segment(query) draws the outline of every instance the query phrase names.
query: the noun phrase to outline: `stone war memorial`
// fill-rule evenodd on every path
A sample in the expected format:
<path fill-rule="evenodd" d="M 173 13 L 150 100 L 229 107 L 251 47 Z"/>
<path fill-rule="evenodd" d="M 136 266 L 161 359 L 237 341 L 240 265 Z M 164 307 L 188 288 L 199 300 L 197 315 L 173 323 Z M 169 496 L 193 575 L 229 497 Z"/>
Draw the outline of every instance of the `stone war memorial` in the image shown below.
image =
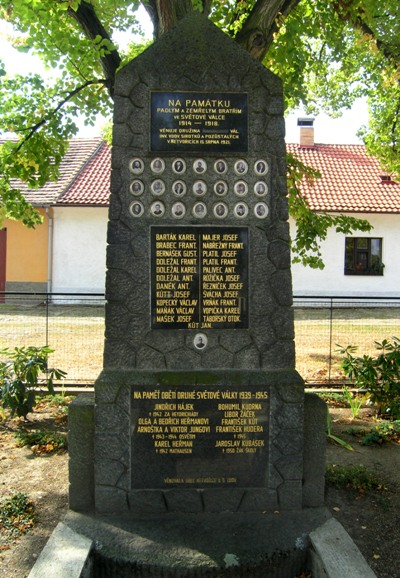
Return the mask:
<path fill-rule="evenodd" d="M 304 568 L 309 533 L 330 517 L 324 507 L 325 406 L 317 397 L 304 395 L 304 384 L 295 367 L 282 88 L 281 80 L 254 60 L 201 14 L 194 13 L 118 72 L 115 90 L 111 191 L 108 234 L 104 368 L 95 385 L 95 396 L 83 395 L 72 404 L 70 422 L 70 526 L 102 543 L 103 565 L 131 564 L 129 572 L 110 570 L 109 576 L 294 576 Z"/>

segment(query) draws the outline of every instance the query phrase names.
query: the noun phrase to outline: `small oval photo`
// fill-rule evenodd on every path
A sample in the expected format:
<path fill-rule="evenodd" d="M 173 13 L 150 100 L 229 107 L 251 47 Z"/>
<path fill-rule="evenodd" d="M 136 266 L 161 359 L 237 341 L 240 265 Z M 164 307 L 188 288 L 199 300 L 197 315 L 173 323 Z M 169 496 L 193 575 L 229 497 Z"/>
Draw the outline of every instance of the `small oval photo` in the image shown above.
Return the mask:
<path fill-rule="evenodd" d="M 165 184 L 161 179 L 157 179 L 152 182 L 151 187 L 151 191 L 153 195 L 158 196 L 162 195 L 165 191 Z"/>
<path fill-rule="evenodd" d="M 203 333 L 199 333 L 195 335 L 193 342 L 196 349 L 201 350 L 207 347 L 208 341 L 208 340 L 207 336 Z"/>
<path fill-rule="evenodd" d="M 183 174 L 186 170 L 186 164 L 184 160 L 180 158 L 176 158 L 172 163 L 172 169 L 174 173 L 179 174 Z"/>
<path fill-rule="evenodd" d="M 236 195 L 242 197 L 248 194 L 248 186 L 246 182 L 241 180 L 242 181 L 237 181 L 234 186 L 234 191 Z"/>
<path fill-rule="evenodd" d="M 138 179 L 136 179 L 130 183 L 130 193 L 135 196 L 138 196 L 142 194 L 144 190 L 144 185 L 142 181 Z"/>
<path fill-rule="evenodd" d="M 173 182 L 172 187 L 172 193 L 178 197 L 183 197 L 186 193 L 186 184 L 183 180 L 178 180 Z"/>
<path fill-rule="evenodd" d="M 268 173 L 268 164 L 264 159 L 260 159 L 255 162 L 254 167 L 254 171 L 257 175 L 262 176 Z"/>
<path fill-rule="evenodd" d="M 218 196 L 223 196 L 227 194 L 228 190 L 228 186 L 226 182 L 222 180 L 218 180 L 214 185 L 214 193 Z"/>
<path fill-rule="evenodd" d="M 151 165 L 150 166 L 153 173 L 160 174 L 165 170 L 165 163 L 163 159 L 157 157 L 151 161 Z"/>
<path fill-rule="evenodd" d="M 242 159 L 240 159 L 236 161 L 234 166 L 234 170 L 237 175 L 243 175 L 247 173 L 248 169 L 248 165 L 246 161 Z"/>
<path fill-rule="evenodd" d="M 268 207 L 265 203 L 261 202 L 260 202 L 255 205 L 254 209 L 254 213 L 257 218 L 262 219 L 266 218 L 268 215 L 269 211 Z"/>
<path fill-rule="evenodd" d="M 129 164 L 129 168 L 130 172 L 136 175 L 142 174 L 144 170 L 144 163 L 142 159 L 138 158 L 135 158 L 131 160 Z"/>
<path fill-rule="evenodd" d="M 193 207 L 192 212 L 194 216 L 200 219 L 204 218 L 205 217 L 207 213 L 207 209 L 206 205 L 202 202 L 197 202 Z"/>
<path fill-rule="evenodd" d="M 144 208 L 143 204 L 139 201 L 135 201 L 130 204 L 129 209 L 131 215 L 136 218 L 142 216 L 144 212 Z"/>
<path fill-rule="evenodd" d="M 186 212 L 186 208 L 184 204 L 182 202 L 178 201 L 172 205 L 171 212 L 173 217 L 177 219 L 180 219 L 184 217 Z"/>
<path fill-rule="evenodd" d="M 194 172 L 198 174 L 202 174 L 206 172 L 207 168 L 207 164 L 205 160 L 203 159 L 196 159 L 193 164 L 193 168 Z"/>
<path fill-rule="evenodd" d="M 257 196 L 261 197 L 266 195 L 268 191 L 268 184 L 263 181 L 259 181 L 255 183 L 254 188 L 254 192 Z"/>
<path fill-rule="evenodd" d="M 193 185 L 193 193 L 197 196 L 202 196 L 206 193 L 207 189 L 207 186 L 205 182 L 201 180 L 197 180 Z"/>
<path fill-rule="evenodd" d="M 236 217 L 241 218 L 245 218 L 248 214 L 248 207 L 246 203 L 240 202 L 242 203 L 237 203 L 234 208 L 234 213 Z"/>
<path fill-rule="evenodd" d="M 228 206 L 224 203 L 220 202 L 215 205 L 213 209 L 213 212 L 216 218 L 221 219 L 225 219 L 228 214 Z"/>
<path fill-rule="evenodd" d="M 150 209 L 150 211 L 153 216 L 157 217 L 161 217 L 163 216 L 165 212 L 165 208 L 164 204 L 160 201 L 155 201 L 151 204 Z"/>
<path fill-rule="evenodd" d="M 226 173 L 228 168 L 227 162 L 223 159 L 217 159 L 214 164 L 214 171 L 219 174 L 222 175 Z"/>

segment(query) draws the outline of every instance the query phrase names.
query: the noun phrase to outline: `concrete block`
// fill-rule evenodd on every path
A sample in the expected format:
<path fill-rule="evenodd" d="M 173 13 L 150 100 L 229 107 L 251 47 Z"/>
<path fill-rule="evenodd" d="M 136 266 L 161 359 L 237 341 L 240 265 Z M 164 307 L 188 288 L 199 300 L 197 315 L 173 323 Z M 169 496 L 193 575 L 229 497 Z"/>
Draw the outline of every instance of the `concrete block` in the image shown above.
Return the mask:
<path fill-rule="evenodd" d="M 90 578 L 91 574 L 91 553 L 93 544 L 91 540 L 75 532 L 63 523 L 59 523 L 53 532 L 30 573 L 28 578 Z"/>
<path fill-rule="evenodd" d="M 325 402 L 315 394 L 305 394 L 304 417 L 304 443 L 303 466 L 303 507 L 318 507 L 324 505 L 325 469 L 326 437 L 326 414 L 327 410 Z"/>
<path fill-rule="evenodd" d="M 69 406 L 68 436 L 69 448 L 69 505 L 71 509 L 78 511 L 89 511 L 93 509 L 94 505 L 94 393 L 82 393 Z"/>
<path fill-rule="evenodd" d="M 312 573 L 313 578 L 341 578 L 345 577 L 358 578 L 376 578 L 375 574 L 368 565 L 365 559 L 357 547 L 343 527 L 336 519 L 332 518 L 318 528 L 310 533 L 310 538 L 313 550 L 314 566 Z"/>

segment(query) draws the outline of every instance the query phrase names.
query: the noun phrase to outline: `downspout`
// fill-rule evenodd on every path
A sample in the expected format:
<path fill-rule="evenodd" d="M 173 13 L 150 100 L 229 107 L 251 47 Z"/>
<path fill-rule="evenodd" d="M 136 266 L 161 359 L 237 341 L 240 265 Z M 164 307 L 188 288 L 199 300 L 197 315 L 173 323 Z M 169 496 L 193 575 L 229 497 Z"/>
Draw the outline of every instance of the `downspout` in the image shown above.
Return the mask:
<path fill-rule="evenodd" d="M 53 247 L 53 220 L 52 211 L 50 207 L 46 207 L 46 214 L 48 218 L 48 233 L 47 256 L 47 293 L 51 293 L 52 289 L 52 269 Z"/>

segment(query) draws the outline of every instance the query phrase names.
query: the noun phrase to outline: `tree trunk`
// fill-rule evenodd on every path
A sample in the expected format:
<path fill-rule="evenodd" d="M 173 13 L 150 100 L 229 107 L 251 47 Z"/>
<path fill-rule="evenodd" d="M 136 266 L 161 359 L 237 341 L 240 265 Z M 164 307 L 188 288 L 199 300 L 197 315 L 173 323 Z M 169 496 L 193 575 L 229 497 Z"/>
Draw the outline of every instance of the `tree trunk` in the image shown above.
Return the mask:
<path fill-rule="evenodd" d="M 93 40 L 98 36 L 111 42 L 111 38 L 100 21 L 95 11 L 94 6 L 85 0 L 82 0 L 79 5 L 76 11 L 71 9 L 68 10 L 69 14 L 79 23 L 87 37 Z M 111 96 L 113 96 L 115 75 L 116 71 L 121 63 L 121 59 L 117 50 L 116 49 L 100 58 L 101 63 L 105 76 L 107 86 Z"/>
<path fill-rule="evenodd" d="M 279 18 L 285 17 L 301 0 L 257 0 L 253 8 L 236 37 L 237 42 L 256 59 L 261 61 L 272 43 L 274 34 L 279 28 Z M 148 13 L 154 25 L 154 37 L 156 38 L 173 28 L 179 21 L 194 10 L 192 0 L 142 0 L 143 5 Z M 109 35 L 100 21 L 93 5 L 86 0 L 81 0 L 77 10 L 69 9 L 69 14 L 79 23 L 87 37 L 93 40 L 97 36 L 110 40 Z M 100 58 L 105 75 L 106 84 L 111 96 L 113 96 L 115 74 L 121 62 L 120 57 L 116 49 Z M 203 13 L 208 16 L 212 6 L 212 0 L 202 0 Z"/>
<path fill-rule="evenodd" d="M 175 26 L 179 21 L 193 10 L 192 1 L 190 0 L 143 0 L 142 3 L 151 18 L 154 28 L 154 38 L 157 38 Z"/>
<path fill-rule="evenodd" d="M 279 28 L 279 17 L 285 17 L 296 7 L 300 0 L 257 0 L 256 4 L 241 28 L 236 37 L 237 42 L 256 59 L 262 61 L 273 40 L 273 35 Z"/>
<path fill-rule="evenodd" d="M 301 0 L 258 0 L 253 8 L 236 37 L 237 42 L 256 59 L 261 61 L 272 43 L 274 34 L 279 28 L 279 17 L 286 17 Z M 154 37 L 156 38 L 176 25 L 178 21 L 194 9 L 191 0 L 143 0 L 142 3 L 146 9 L 154 25 Z M 212 5 L 212 0 L 202 0 L 203 13 L 208 16 Z"/>

